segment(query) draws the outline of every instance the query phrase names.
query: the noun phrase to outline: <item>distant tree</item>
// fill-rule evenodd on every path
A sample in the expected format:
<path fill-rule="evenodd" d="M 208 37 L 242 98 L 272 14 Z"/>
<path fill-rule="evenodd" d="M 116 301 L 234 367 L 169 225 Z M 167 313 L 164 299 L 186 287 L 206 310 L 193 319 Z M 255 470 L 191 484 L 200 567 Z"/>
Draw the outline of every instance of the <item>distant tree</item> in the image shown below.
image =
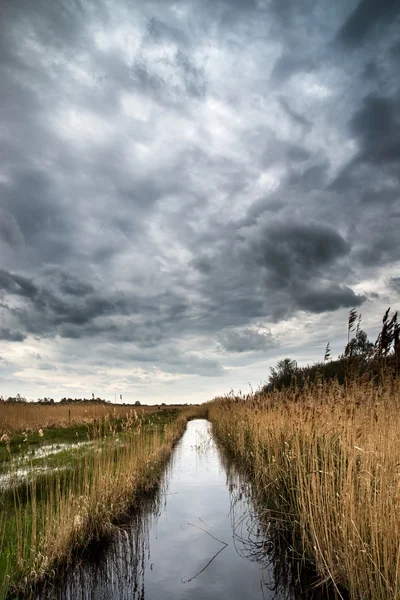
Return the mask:
<path fill-rule="evenodd" d="M 140 406 L 141 404 L 139 400 L 138 400 L 135 402 L 135 406 Z"/>
<path fill-rule="evenodd" d="M 357 313 L 355 309 L 352 309 L 349 314 L 348 327 L 348 342 L 345 348 L 344 354 L 341 356 L 346 359 L 356 357 L 364 361 L 368 361 L 373 356 L 374 350 L 374 344 L 368 340 L 366 332 L 361 329 L 361 321 L 362 315 Z M 354 325 L 357 320 L 356 335 L 351 338 L 351 334 L 354 330 Z"/>
<path fill-rule="evenodd" d="M 7 402 L 19 402 L 24 403 L 27 401 L 25 397 L 22 397 L 18 392 L 15 397 L 11 397 L 11 396 L 7 398 Z"/>
<path fill-rule="evenodd" d="M 269 387 L 279 389 L 289 386 L 292 382 L 294 377 L 298 371 L 297 361 L 289 358 L 285 358 L 277 362 L 276 366 L 270 368 Z"/>
<path fill-rule="evenodd" d="M 355 337 L 352 338 L 348 343 L 345 350 L 344 356 L 347 357 L 356 356 L 362 358 L 368 359 L 372 356 L 374 349 L 374 344 L 368 340 L 366 332 L 362 329 L 358 329 Z"/>

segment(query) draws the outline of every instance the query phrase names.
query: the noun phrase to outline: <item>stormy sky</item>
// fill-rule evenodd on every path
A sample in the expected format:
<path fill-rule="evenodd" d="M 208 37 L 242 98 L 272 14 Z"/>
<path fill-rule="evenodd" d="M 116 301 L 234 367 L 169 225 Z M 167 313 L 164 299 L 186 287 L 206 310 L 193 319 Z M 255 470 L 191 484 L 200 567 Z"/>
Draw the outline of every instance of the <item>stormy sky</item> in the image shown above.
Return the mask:
<path fill-rule="evenodd" d="M 400 4 L 395 0 L 89 0 L 3 0 L 0 15 L 0 396 L 21 394 L 29 398 L 97 395 L 111 400 L 120 393 L 127 402 L 198 402 L 233 389 L 247 391 L 268 379 L 269 366 L 287 355 L 303 364 L 322 359 L 328 340 L 335 356 L 344 349 L 348 309 L 355 307 L 363 314 L 363 326 L 373 340 L 385 309 L 400 303 Z"/>

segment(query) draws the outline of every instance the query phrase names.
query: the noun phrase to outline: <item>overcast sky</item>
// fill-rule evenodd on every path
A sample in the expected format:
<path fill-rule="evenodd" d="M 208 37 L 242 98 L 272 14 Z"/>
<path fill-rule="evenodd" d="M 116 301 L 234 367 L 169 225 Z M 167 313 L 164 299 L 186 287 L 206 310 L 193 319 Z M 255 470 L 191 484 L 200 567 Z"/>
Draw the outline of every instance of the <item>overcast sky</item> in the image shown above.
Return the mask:
<path fill-rule="evenodd" d="M 97 396 L 150 403 L 203 401 L 233 389 L 247 391 L 268 379 L 269 366 L 287 355 L 303 363 L 321 360 L 328 340 L 334 357 L 345 348 L 347 311 L 354 306 L 363 313 L 363 326 L 373 340 L 385 308 L 400 305 L 400 2 L 394 0 L 74 0 L 2 0 L 0 18 L 0 394 L 36 397 Z"/>

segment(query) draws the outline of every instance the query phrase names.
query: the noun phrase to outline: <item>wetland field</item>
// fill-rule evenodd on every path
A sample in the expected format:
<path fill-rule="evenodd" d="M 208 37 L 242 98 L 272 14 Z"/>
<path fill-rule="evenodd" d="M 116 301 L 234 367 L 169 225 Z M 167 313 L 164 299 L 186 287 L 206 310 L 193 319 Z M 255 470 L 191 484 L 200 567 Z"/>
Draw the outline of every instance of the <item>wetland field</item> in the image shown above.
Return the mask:
<path fill-rule="evenodd" d="M 145 496 L 158 483 L 165 463 L 174 445 L 185 429 L 188 413 L 176 408 L 135 409 L 128 407 L 85 407 L 45 406 L 29 405 L 13 406 L 3 403 L 2 408 L 0 458 L 0 598 L 15 594 L 30 595 L 32 587 L 56 569 L 69 564 L 76 553 L 81 551 L 92 542 L 109 534 L 115 523 Z"/>

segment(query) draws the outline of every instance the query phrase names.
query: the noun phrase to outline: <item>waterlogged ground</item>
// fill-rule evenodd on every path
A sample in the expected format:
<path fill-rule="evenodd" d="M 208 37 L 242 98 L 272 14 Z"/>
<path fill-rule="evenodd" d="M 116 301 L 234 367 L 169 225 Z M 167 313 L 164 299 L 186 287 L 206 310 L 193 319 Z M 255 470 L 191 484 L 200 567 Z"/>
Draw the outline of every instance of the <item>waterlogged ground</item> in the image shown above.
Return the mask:
<path fill-rule="evenodd" d="M 0 491 L 9 489 L 14 485 L 18 485 L 28 481 L 31 477 L 46 473 L 50 473 L 74 467 L 75 461 L 85 453 L 93 449 L 94 441 L 83 441 L 85 442 L 50 444 L 45 444 L 36 448 L 30 448 L 26 452 L 22 452 L 13 457 L 11 461 L 8 459 L 0 462 Z"/>
<path fill-rule="evenodd" d="M 79 459 L 93 450 L 101 451 L 102 445 L 110 439 L 111 433 L 107 429 L 115 427 L 114 444 L 124 444 L 124 433 L 120 431 L 121 419 L 113 420 L 107 422 L 107 426 L 96 427 L 92 422 L 61 428 L 38 429 L 38 431 L 23 433 L 17 433 L 9 437 L 5 435 L 1 438 L 0 447 L 0 492 L 9 490 L 12 486 L 25 484 L 33 478 L 45 474 L 50 475 L 61 470 L 74 469 Z M 157 414 L 144 415 L 139 418 L 142 427 L 148 430 L 162 430 L 165 424 L 171 422 L 179 411 L 162 411 Z"/>
<path fill-rule="evenodd" d="M 289 585 L 290 571 L 283 552 L 277 548 L 267 528 L 260 523 L 251 500 L 250 487 L 234 470 L 217 448 L 210 434 L 210 424 L 203 419 L 189 422 L 186 432 L 175 450 L 162 487 L 158 495 L 147 500 L 141 511 L 118 531 L 106 547 L 98 545 L 92 549 L 91 556 L 83 561 L 56 587 L 41 590 L 35 600 L 96 600 L 155 599 L 172 600 L 186 599 L 195 600 L 283 599 L 306 598 L 298 589 Z"/>

